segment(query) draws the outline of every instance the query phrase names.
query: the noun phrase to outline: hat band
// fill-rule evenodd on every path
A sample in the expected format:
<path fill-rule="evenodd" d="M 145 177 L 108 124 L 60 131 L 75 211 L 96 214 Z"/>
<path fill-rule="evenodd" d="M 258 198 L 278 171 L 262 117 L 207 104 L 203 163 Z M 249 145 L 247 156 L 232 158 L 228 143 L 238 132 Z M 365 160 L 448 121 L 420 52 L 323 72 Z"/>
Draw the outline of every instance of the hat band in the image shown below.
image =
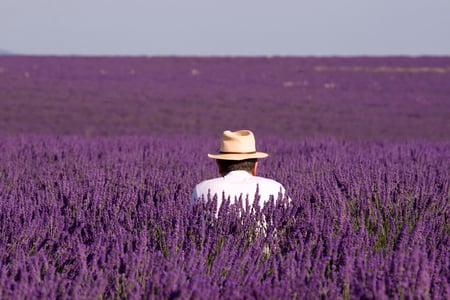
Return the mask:
<path fill-rule="evenodd" d="M 249 152 L 227 152 L 221 151 L 218 153 L 223 154 L 255 154 L 256 152 L 257 151 Z"/>

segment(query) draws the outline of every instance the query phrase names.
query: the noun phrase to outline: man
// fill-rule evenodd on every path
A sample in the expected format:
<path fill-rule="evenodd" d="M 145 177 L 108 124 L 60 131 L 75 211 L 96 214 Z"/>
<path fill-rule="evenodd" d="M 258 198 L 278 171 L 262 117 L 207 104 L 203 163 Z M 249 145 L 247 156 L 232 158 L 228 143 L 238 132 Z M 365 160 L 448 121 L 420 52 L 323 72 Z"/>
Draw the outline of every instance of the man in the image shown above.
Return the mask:
<path fill-rule="evenodd" d="M 191 196 L 191 205 L 198 201 L 206 201 L 217 195 L 218 209 L 224 199 L 229 199 L 231 204 L 236 202 L 241 198 L 244 204 L 247 198 L 251 206 L 257 193 L 260 197 L 260 204 L 261 206 L 273 196 L 276 201 L 280 197 L 284 198 L 285 194 L 285 189 L 281 184 L 274 180 L 256 176 L 258 163 L 258 159 L 267 157 L 268 153 L 257 152 L 253 133 L 248 130 L 241 130 L 233 132 L 228 130 L 223 132 L 219 154 L 208 154 L 208 157 L 216 159 L 218 170 L 221 176 L 217 178 L 206 180 L 196 185 Z"/>

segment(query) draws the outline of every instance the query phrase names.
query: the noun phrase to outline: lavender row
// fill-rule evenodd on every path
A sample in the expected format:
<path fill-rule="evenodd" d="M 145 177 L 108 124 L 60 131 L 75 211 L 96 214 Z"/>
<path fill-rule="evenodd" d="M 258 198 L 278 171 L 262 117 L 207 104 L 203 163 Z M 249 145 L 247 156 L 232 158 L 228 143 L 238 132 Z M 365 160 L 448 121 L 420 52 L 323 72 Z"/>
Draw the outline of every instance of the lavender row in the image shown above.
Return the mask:
<path fill-rule="evenodd" d="M 90 136 L 151 135 L 213 135 L 226 129 L 253 128 L 257 136 L 261 134 L 296 139 L 300 137 L 326 138 L 330 136 L 348 139 L 450 139 L 450 103 L 447 98 L 450 93 L 450 57 L 381 57 L 377 58 L 265 57 L 250 58 L 216 57 L 74 57 L 5 56 L 0 58 L 0 132 L 8 133 L 71 134 Z"/>
<path fill-rule="evenodd" d="M 215 218 L 215 201 L 189 208 L 189 195 L 195 183 L 216 175 L 215 165 L 205 155 L 216 150 L 216 140 L 206 138 L 202 140 L 140 137 L 104 138 L 27 136 L 3 136 L 0 146 L 0 298 L 192 298 L 362 298 L 422 298 L 441 299 L 450 297 L 449 268 L 449 170 L 450 144 L 446 142 L 396 142 L 370 143 L 307 139 L 303 141 L 289 142 L 280 139 L 260 137 L 259 148 L 272 156 L 260 162 L 259 174 L 282 181 L 292 199 L 292 203 L 277 202 L 255 207 L 255 213 L 241 213 L 238 206 L 220 208 L 219 218 Z M 268 223 L 265 235 L 259 227 L 263 217 Z"/>

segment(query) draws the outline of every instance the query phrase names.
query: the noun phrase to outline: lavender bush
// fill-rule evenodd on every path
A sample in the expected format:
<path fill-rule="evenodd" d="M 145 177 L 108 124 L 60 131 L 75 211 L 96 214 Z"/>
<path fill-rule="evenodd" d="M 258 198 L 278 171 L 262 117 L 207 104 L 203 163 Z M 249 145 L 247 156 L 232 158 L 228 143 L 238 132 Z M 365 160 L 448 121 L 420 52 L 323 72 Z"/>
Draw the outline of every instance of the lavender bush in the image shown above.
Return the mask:
<path fill-rule="evenodd" d="M 205 149 L 216 149 L 217 140 L 209 138 L 199 140 L 143 137 L 101 138 L 37 136 L 2 136 L 0 168 L 0 298 L 267 298 L 425 298 L 440 299 L 449 297 L 449 180 L 448 175 L 450 144 L 446 142 L 367 143 L 326 140 L 287 141 L 273 138 L 261 139 L 260 148 L 273 155 L 260 163 L 261 174 L 283 182 L 294 201 L 286 207 L 276 202 L 239 217 L 238 207 L 222 208 L 216 220 L 214 201 L 189 209 L 189 193 L 196 182 L 215 175 L 214 164 L 205 157 Z M 267 234 L 257 234 L 256 225 L 263 215 L 268 222 Z"/>

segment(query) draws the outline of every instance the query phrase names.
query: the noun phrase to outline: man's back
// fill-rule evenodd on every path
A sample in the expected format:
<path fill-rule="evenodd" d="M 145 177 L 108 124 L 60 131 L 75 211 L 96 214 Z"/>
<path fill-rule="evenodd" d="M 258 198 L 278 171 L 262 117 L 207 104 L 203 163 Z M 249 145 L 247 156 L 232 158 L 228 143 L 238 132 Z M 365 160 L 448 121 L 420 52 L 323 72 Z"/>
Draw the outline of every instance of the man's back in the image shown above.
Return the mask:
<path fill-rule="evenodd" d="M 218 206 L 220 207 L 224 194 L 226 199 L 230 196 L 230 203 L 234 203 L 241 195 L 244 202 L 248 198 L 249 204 L 252 205 L 257 193 L 260 197 L 260 205 L 269 200 L 272 195 L 276 201 L 279 196 L 284 197 L 285 193 L 285 189 L 281 184 L 274 180 L 253 175 L 246 171 L 239 170 L 230 172 L 224 176 L 204 181 L 196 185 L 191 196 L 191 204 L 198 200 L 208 201 L 208 195 L 210 195 L 211 200 L 216 194 L 218 198 Z"/>

